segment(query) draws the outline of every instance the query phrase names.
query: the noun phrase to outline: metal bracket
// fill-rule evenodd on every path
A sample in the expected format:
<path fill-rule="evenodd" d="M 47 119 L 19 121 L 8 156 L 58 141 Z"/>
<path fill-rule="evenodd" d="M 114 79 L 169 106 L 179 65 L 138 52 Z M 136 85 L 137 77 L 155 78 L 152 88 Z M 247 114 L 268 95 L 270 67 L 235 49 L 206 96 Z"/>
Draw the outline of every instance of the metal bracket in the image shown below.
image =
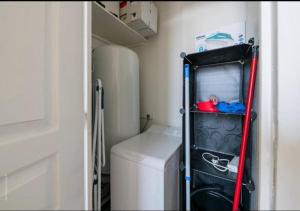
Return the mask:
<path fill-rule="evenodd" d="M 185 109 L 183 108 L 182 107 L 179 111 L 181 115 L 182 113 L 182 116 L 185 112 Z"/>
<path fill-rule="evenodd" d="M 182 59 L 186 59 L 191 65 L 193 63 L 186 57 L 186 53 L 185 52 L 181 52 L 180 55 L 180 56 Z"/>
<path fill-rule="evenodd" d="M 250 45 L 254 45 L 255 41 L 254 37 L 253 37 L 249 39 L 248 42 Z"/>
<path fill-rule="evenodd" d="M 97 175 L 94 174 L 93 177 L 94 175 L 93 181 L 93 185 L 98 184 L 98 179 Z"/>
<path fill-rule="evenodd" d="M 248 182 L 247 184 L 246 182 L 246 188 L 247 188 L 249 192 L 253 192 L 255 189 L 255 184 L 251 178 Z"/>
<path fill-rule="evenodd" d="M 184 171 L 185 167 L 184 163 L 181 161 L 179 166 L 179 170 L 182 171 Z"/>
<path fill-rule="evenodd" d="M 256 120 L 257 116 L 257 113 L 255 111 L 251 111 L 251 121 L 252 121 Z"/>

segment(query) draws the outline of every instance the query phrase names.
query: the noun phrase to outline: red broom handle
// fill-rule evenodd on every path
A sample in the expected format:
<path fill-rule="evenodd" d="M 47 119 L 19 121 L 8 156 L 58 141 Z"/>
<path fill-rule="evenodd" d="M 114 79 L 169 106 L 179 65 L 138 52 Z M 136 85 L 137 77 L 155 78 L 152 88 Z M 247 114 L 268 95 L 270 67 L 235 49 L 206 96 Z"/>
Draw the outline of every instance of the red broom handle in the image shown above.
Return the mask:
<path fill-rule="evenodd" d="M 242 184 L 246 155 L 248 138 L 249 130 L 251 119 L 251 112 L 252 104 L 254 96 L 254 91 L 256 78 L 257 66 L 258 55 L 258 51 L 257 47 L 254 47 L 253 50 L 251 63 L 250 70 L 250 77 L 248 87 L 246 103 L 246 111 L 243 124 L 242 139 L 240 150 L 238 169 L 236 182 L 234 195 L 233 206 L 232 211 L 238 211 L 240 202 L 240 199 Z"/>

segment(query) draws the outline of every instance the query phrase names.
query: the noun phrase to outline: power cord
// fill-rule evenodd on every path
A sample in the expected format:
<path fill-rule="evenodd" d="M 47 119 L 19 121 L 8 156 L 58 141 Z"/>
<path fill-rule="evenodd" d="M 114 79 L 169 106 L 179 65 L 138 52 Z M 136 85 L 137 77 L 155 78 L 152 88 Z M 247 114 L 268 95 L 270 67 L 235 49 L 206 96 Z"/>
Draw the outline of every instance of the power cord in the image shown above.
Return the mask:
<path fill-rule="evenodd" d="M 148 114 L 147 113 L 146 120 L 146 121 L 143 128 L 141 129 L 140 133 L 143 133 L 146 129 L 148 125 L 148 124 L 152 119 L 150 115 Z"/>
<path fill-rule="evenodd" d="M 204 152 L 202 155 L 202 159 L 206 162 L 210 164 L 216 169 L 221 172 L 226 172 L 228 169 L 228 167 L 227 167 L 230 161 L 227 159 L 221 159 L 217 156 L 207 152 Z M 211 158 L 210 160 L 206 158 L 209 156 Z M 222 163 L 225 163 L 225 165 L 220 164 Z"/>

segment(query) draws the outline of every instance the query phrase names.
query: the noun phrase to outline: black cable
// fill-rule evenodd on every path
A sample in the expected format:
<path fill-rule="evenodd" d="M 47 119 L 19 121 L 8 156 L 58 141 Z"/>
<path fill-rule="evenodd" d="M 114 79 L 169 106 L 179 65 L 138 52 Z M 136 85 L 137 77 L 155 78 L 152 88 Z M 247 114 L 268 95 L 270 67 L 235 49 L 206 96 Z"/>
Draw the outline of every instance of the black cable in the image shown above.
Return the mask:
<path fill-rule="evenodd" d="M 197 193 L 202 192 L 206 192 L 207 190 L 207 194 L 208 194 L 219 197 L 223 199 L 232 205 L 233 203 L 233 201 L 229 198 L 223 194 L 222 194 L 218 192 L 215 191 L 223 191 L 223 188 L 219 187 L 204 187 L 206 188 L 201 188 L 197 189 L 191 193 L 191 198 L 197 194 Z M 242 206 L 240 203 L 239 208 L 241 210 L 242 210 Z"/>
<path fill-rule="evenodd" d="M 143 128 L 141 129 L 140 133 L 143 133 L 147 127 L 149 122 L 152 120 L 150 116 L 151 115 L 147 115 L 145 124 Z"/>
<path fill-rule="evenodd" d="M 197 189 L 191 193 L 191 197 L 192 197 L 196 194 L 203 191 L 214 191 L 214 190 L 218 191 L 222 191 L 222 189 L 218 187 L 204 187 L 206 188 L 201 188 Z"/>
<path fill-rule="evenodd" d="M 208 191 L 208 195 L 209 194 L 219 197 L 223 199 L 231 204 L 233 204 L 233 201 L 224 195 L 220 193 L 213 191 Z"/>
<path fill-rule="evenodd" d="M 231 199 L 224 195 L 220 193 L 212 191 L 207 192 L 213 195 L 214 193 L 216 197 L 217 196 L 224 199 L 226 201 L 230 203 L 231 204 L 233 204 L 233 201 Z M 239 210 L 243 210 L 241 203 L 239 206 Z"/>
<path fill-rule="evenodd" d="M 145 130 L 150 120 L 148 119 L 147 119 L 145 124 L 141 131 L 142 134 Z"/>

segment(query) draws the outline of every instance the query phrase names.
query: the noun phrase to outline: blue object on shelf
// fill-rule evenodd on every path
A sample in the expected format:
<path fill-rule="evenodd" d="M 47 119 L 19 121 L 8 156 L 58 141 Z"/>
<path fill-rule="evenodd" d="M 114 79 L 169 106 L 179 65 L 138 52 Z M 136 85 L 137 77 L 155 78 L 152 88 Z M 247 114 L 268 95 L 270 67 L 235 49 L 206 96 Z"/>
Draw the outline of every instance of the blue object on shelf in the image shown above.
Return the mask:
<path fill-rule="evenodd" d="M 227 33 L 217 32 L 215 33 L 214 33 L 208 36 L 209 37 L 205 40 L 233 40 L 232 36 L 229 34 Z"/>
<path fill-rule="evenodd" d="M 216 107 L 220 112 L 229 113 L 244 114 L 245 110 L 245 108 L 244 104 L 240 103 L 231 103 L 223 102 L 219 102 L 216 106 Z"/>

